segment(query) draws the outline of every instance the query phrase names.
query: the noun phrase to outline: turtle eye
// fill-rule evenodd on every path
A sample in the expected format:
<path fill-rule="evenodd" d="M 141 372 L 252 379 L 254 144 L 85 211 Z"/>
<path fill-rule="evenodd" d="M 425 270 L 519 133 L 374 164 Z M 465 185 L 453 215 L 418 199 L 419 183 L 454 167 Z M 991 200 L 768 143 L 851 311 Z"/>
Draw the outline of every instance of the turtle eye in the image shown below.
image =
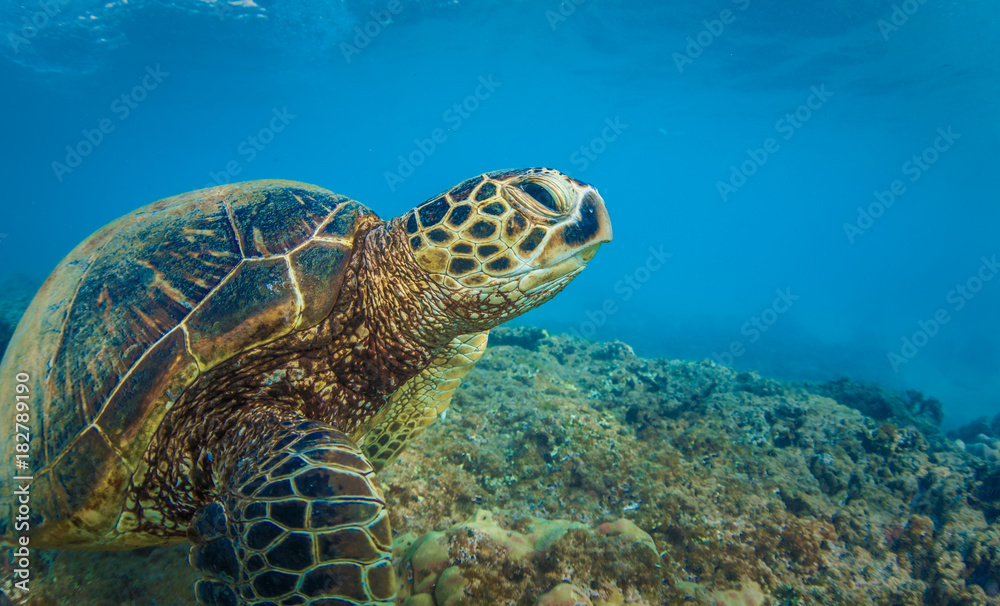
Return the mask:
<path fill-rule="evenodd" d="M 536 182 L 529 181 L 519 185 L 519 188 L 543 206 L 552 211 L 559 212 L 563 212 L 555 197 L 548 188 Z"/>

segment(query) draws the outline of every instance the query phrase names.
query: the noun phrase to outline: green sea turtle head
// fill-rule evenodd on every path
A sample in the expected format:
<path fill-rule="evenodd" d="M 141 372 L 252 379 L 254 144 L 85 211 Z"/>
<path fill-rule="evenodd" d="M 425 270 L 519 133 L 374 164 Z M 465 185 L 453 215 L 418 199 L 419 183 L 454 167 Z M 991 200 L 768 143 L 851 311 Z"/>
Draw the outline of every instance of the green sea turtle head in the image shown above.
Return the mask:
<path fill-rule="evenodd" d="M 611 223 L 603 200 L 595 188 L 551 169 L 529 168 L 488 173 L 465 181 L 448 191 L 436 196 L 395 220 L 407 239 L 409 248 L 417 264 L 441 289 L 447 311 L 459 321 L 459 329 L 470 331 L 488 329 L 549 300 L 583 270 L 602 244 L 612 239 Z"/>

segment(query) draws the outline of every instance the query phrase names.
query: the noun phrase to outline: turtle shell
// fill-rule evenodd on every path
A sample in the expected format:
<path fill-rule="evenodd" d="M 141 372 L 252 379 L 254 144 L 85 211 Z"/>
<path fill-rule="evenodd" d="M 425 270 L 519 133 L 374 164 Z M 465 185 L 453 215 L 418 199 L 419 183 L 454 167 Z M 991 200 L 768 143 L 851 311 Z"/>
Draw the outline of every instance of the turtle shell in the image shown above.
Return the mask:
<path fill-rule="evenodd" d="M 21 320 L 0 366 L 0 400 L 13 410 L 18 382 L 15 377 L 24 378 L 30 419 L 24 425 L 30 435 L 26 475 L 32 475 L 29 527 L 40 543 L 85 544 L 98 539 L 117 519 L 128 483 L 165 414 L 200 373 L 241 352 L 319 323 L 334 307 L 359 224 L 378 218 L 360 203 L 321 188 L 297 182 L 270 180 L 226 185 L 183 194 L 152 203 L 105 226 L 74 249 L 48 277 Z M 0 512 L 0 535 L 9 541 L 15 534 L 15 501 L 9 498 Z M 7 461 L 14 462 L 18 431 L 0 432 L 0 450 Z M 11 476 L 3 473 L 3 494 L 12 494 Z"/>

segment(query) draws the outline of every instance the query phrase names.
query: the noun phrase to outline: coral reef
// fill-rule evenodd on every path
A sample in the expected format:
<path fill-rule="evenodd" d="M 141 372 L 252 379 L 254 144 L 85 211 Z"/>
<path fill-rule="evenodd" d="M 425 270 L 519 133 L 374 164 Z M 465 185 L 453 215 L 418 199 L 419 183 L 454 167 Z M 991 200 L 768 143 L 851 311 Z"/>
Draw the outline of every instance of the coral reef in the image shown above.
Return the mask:
<path fill-rule="evenodd" d="M 640 359 L 623 343 L 592 343 L 562 335 L 542 337 L 532 349 L 498 344 L 488 351 L 457 397 L 453 412 L 429 430 L 419 449 L 411 449 L 382 477 L 393 499 L 393 526 L 427 533 L 459 524 L 480 507 L 517 516 L 569 519 L 590 525 L 625 517 L 650 534 L 662 551 L 662 571 L 672 596 L 667 602 L 727 603 L 727 599 L 788 604 L 1000 604 L 994 590 L 997 537 L 997 469 L 955 447 L 938 429 L 937 405 L 914 393 L 899 396 L 871 386 L 840 382 L 834 386 L 788 385 L 712 364 Z M 820 393 L 854 403 L 864 401 L 885 411 L 876 419 Z"/>
<path fill-rule="evenodd" d="M 623 342 L 596 343 L 525 327 L 496 329 L 490 348 L 457 393 L 453 408 L 382 473 L 381 481 L 390 503 L 403 605 L 424 606 L 471 604 L 558 605 L 692 604 L 697 605 L 899 605 L 1000 606 L 1000 463 L 961 447 L 938 428 L 940 404 L 916 394 L 900 395 L 846 380 L 820 384 L 786 384 L 705 362 L 641 359 Z M 157 605 L 190 603 L 193 578 L 182 546 L 120 553 L 36 552 L 33 590 L 25 604 Z"/>
<path fill-rule="evenodd" d="M 488 510 L 479 510 L 469 519 L 442 532 L 430 532 L 415 540 L 409 534 L 397 540 L 397 553 L 401 552 L 396 569 L 401 583 L 399 598 L 404 606 L 441 606 L 463 604 L 487 604 L 506 600 L 509 604 L 569 606 L 577 603 L 598 606 L 628 602 L 636 604 L 660 604 L 666 597 L 659 557 L 652 539 L 628 520 L 619 520 L 593 528 L 577 522 L 528 518 L 503 524 Z"/>
<path fill-rule="evenodd" d="M 967 425 L 948 433 L 948 437 L 954 439 L 958 447 L 973 455 L 988 461 L 1000 462 L 1000 415 L 997 415 L 992 421 L 985 417 L 977 419 Z"/>
<path fill-rule="evenodd" d="M 846 406 L 857 409 L 867 416 L 879 421 L 888 421 L 898 425 L 908 424 L 917 426 L 929 437 L 938 437 L 941 432 L 937 429 L 943 419 L 943 404 L 935 398 L 927 398 L 918 391 L 909 390 L 902 394 L 891 392 L 876 384 L 858 382 L 847 378 L 821 383 L 804 383 L 803 387 L 810 392 L 828 397 Z"/>
<path fill-rule="evenodd" d="M 964 426 L 952 431 L 948 432 L 948 437 L 954 439 L 959 439 L 968 442 L 979 440 L 984 436 L 994 439 L 1000 438 L 1000 414 L 999 414 L 991 420 L 986 417 L 979 418 Z"/>

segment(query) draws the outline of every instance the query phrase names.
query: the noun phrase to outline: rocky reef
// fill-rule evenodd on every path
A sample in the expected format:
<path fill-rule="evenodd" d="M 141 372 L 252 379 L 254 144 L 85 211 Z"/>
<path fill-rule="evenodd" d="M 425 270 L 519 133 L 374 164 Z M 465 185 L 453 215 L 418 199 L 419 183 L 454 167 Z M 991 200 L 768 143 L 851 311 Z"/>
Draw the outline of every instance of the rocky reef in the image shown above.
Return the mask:
<path fill-rule="evenodd" d="M 885 605 L 1000 606 L 1000 461 L 970 446 L 995 435 L 989 420 L 972 435 L 945 435 L 939 428 L 941 404 L 915 393 L 900 394 L 846 380 L 819 384 L 787 384 L 705 362 L 639 358 L 624 342 L 594 343 L 529 327 L 500 327 L 491 337 L 491 347 L 457 393 L 453 407 L 380 475 L 390 505 L 401 603 L 407 606 L 455 606 L 463 604 L 560 605 Z M 34 585 L 24 604 L 153 605 L 190 603 L 194 575 L 186 563 L 186 546 L 118 553 L 39 552 L 33 564 Z"/>
<path fill-rule="evenodd" d="M 531 517 L 500 523 L 489 510 L 479 510 L 468 520 L 443 531 L 428 532 L 419 537 L 409 533 L 396 540 L 400 583 L 399 599 L 404 606 L 487 604 L 505 597 L 513 603 L 558 605 L 591 604 L 598 606 L 623 603 L 626 590 L 633 598 L 630 603 L 660 603 L 649 600 L 664 595 L 658 553 L 651 537 L 625 518 L 591 528 L 585 524 L 563 520 L 550 520 Z"/>

